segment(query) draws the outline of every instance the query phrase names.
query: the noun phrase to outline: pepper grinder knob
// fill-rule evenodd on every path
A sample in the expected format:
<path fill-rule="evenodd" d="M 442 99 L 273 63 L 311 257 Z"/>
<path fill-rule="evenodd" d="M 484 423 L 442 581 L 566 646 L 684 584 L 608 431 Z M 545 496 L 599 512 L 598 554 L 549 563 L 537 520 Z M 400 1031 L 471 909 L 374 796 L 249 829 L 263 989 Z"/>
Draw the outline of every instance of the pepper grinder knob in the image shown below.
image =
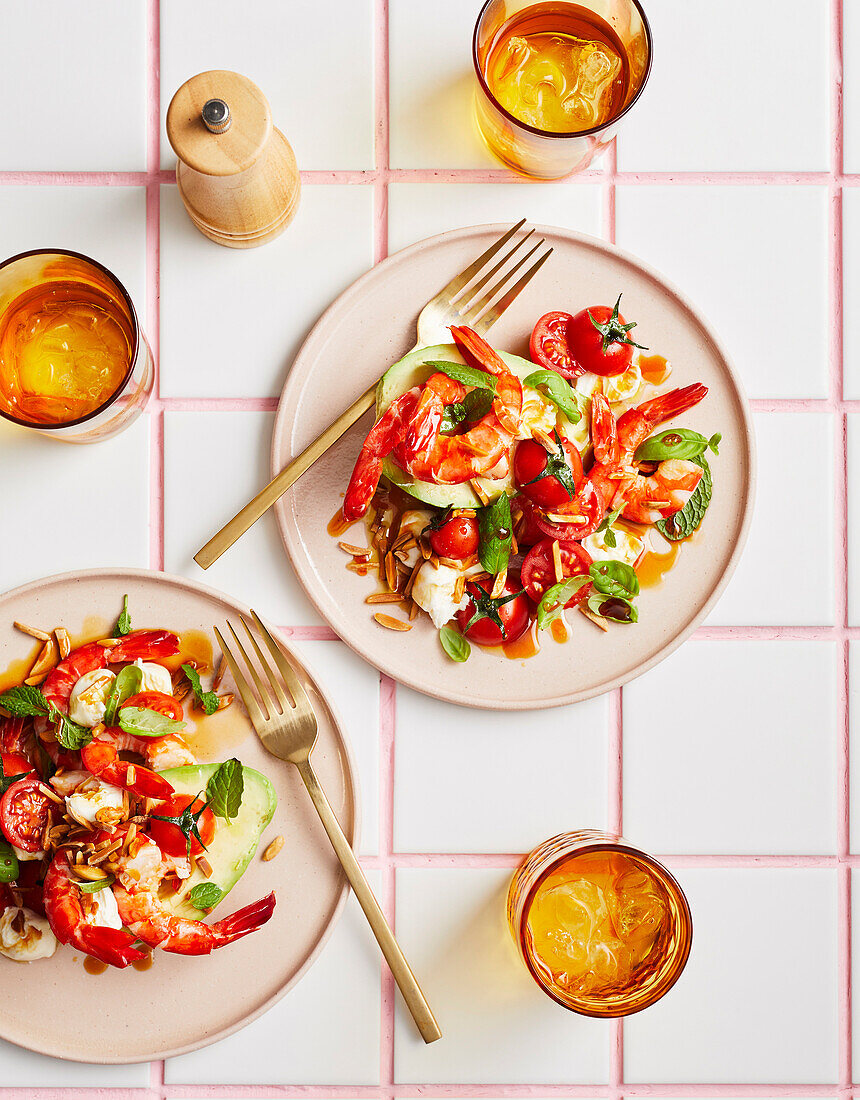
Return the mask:
<path fill-rule="evenodd" d="M 195 75 L 178 89 L 168 108 L 166 124 L 169 141 L 178 158 L 176 177 L 179 191 L 192 222 L 205 235 L 217 243 L 234 248 L 253 248 L 278 236 L 294 217 L 300 197 L 300 178 L 293 151 L 284 135 L 273 125 L 269 103 L 255 83 L 240 74 L 225 70 L 214 70 Z"/>

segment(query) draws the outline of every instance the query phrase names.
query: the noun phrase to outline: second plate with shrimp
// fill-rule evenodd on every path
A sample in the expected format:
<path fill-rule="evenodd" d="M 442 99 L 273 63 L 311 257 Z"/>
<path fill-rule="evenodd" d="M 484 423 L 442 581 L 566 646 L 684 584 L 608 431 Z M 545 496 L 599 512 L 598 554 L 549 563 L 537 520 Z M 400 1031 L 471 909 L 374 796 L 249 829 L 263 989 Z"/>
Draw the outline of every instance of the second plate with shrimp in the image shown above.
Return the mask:
<path fill-rule="evenodd" d="M 273 470 L 278 470 L 380 375 L 376 409 L 323 456 L 277 506 L 279 524 L 292 563 L 311 600 L 345 641 L 384 672 L 427 694 L 467 705 L 499 709 L 530 709 L 580 700 L 622 684 L 671 652 L 706 614 L 727 582 L 741 551 L 751 516 L 754 448 L 747 405 L 720 342 L 688 301 L 647 266 L 600 241 L 560 229 L 537 227 L 555 251 L 539 273 L 483 340 L 464 326 L 441 335 L 437 346 L 401 354 L 414 340 L 414 321 L 424 302 L 498 236 L 503 226 L 482 226 L 447 233 L 406 249 L 375 268 L 338 299 L 313 330 L 294 364 L 279 408 L 273 444 Z"/>

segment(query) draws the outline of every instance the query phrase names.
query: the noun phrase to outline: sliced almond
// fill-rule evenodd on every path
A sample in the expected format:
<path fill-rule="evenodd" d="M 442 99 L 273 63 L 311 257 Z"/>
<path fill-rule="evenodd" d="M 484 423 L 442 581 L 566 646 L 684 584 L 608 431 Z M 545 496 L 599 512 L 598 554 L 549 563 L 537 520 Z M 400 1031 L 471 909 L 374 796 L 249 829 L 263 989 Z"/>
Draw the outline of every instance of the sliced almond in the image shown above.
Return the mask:
<path fill-rule="evenodd" d="M 365 599 L 366 604 L 379 604 L 400 603 L 405 602 L 406 596 L 400 593 L 384 592 L 372 594 Z"/>
<path fill-rule="evenodd" d="M 71 650 L 71 643 L 70 636 L 64 627 L 57 627 L 54 632 L 55 637 L 61 659 L 65 659 L 69 654 Z"/>
<path fill-rule="evenodd" d="M 20 631 L 38 640 L 45 642 L 50 641 L 51 635 L 44 631 L 27 625 L 18 621 L 14 621 L 13 626 Z"/>
<path fill-rule="evenodd" d="M 196 865 L 207 879 L 212 878 L 213 870 L 211 865 L 204 855 L 200 855 L 195 858 Z"/>
<path fill-rule="evenodd" d="M 372 553 L 372 549 L 368 547 L 362 547 L 350 544 L 343 541 L 338 542 L 338 547 L 345 552 L 354 556 L 370 556 Z"/>
<path fill-rule="evenodd" d="M 587 522 L 584 516 L 577 514 L 557 514 L 547 513 L 545 518 L 550 521 L 559 524 L 568 524 L 581 525 Z"/>
<path fill-rule="evenodd" d="M 489 496 L 484 491 L 477 479 L 471 479 L 470 484 L 472 489 L 478 497 L 482 504 L 486 506 L 489 502 Z"/>
<path fill-rule="evenodd" d="M 264 861 L 268 862 L 274 859 L 284 847 L 285 841 L 284 836 L 280 835 L 272 840 L 263 853 L 262 858 Z"/>
<path fill-rule="evenodd" d="M 553 454 L 558 454 L 558 446 L 555 441 L 549 435 L 539 428 L 535 428 L 532 432 L 532 437 L 537 441 L 549 452 Z"/>
<path fill-rule="evenodd" d="M 462 600 L 465 594 L 466 577 L 464 573 L 461 573 L 456 580 L 453 593 L 453 599 L 456 604 L 459 604 Z"/>
<path fill-rule="evenodd" d="M 30 670 L 30 678 L 39 676 L 44 677 L 58 662 L 59 658 L 56 644 L 50 636 L 43 646 L 36 660 Z"/>
<path fill-rule="evenodd" d="M 218 711 L 226 709 L 234 702 L 234 693 L 226 693 L 225 694 L 218 696 Z"/>
<path fill-rule="evenodd" d="M 404 590 L 404 596 L 410 596 L 412 590 L 417 576 L 424 564 L 424 560 L 420 559 L 413 568 Z"/>
<path fill-rule="evenodd" d="M 226 671 L 226 664 L 222 656 L 214 677 L 211 690 L 216 691 L 220 686 Z"/>
<path fill-rule="evenodd" d="M 495 579 L 491 593 L 491 599 L 498 599 L 502 594 L 506 585 L 507 575 L 507 571 L 502 571 L 495 575 Z"/>
<path fill-rule="evenodd" d="M 413 600 L 410 607 L 409 617 L 410 622 L 416 618 L 419 611 L 419 606 Z"/>
<path fill-rule="evenodd" d="M 563 579 L 563 570 L 559 540 L 552 540 L 552 546 L 553 564 L 556 583 L 560 583 Z"/>
<path fill-rule="evenodd" d="M 407 631 L 411 629 L 411 623 L 396 619 L 388 615 L 380 613 L 375 613 L 373 617 L 377 623 L 387 629 L 398 631 Z"/>
<path fill-rule="evenodd" d="M 76 863 L 73 868 L 74 875 L 80 880 L 90 882 L 95 882 L 103 880 L 107 878 L 107 873 L 100 867 L 93 866 L 86 864 L 78 864 Z"/>
<path fill-rule="evenodd" d="M 583 604 L 579 604 L 578 607 L 581 613 L 604 632 L 609 632 L 609 627 L 605 620 L 600 616 L 596 615 L 592 612 Z"/>

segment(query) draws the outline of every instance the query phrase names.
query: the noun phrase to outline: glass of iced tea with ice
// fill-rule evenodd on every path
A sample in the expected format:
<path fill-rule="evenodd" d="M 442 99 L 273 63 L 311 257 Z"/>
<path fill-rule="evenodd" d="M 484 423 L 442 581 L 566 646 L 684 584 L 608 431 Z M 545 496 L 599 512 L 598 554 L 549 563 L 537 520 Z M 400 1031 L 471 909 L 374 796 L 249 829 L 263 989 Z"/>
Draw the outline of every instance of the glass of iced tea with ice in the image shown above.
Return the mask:
<path fill-rule="evenodd" d="M 532 177 L 554 179 L 585 168 L 615 136 L 617 125 L 641 95 L 650 71 L 652 51 L 650 27 L 638 0 L 582 0 L 581 4 L 560 0 L 487 0 L 479 15 L 473 37 L 473 58 L 478 84 L 475 101 L 477 125 L 490 150 L 508 166 Z"/>
<path fill-rule="evenodd" d="M 508 922 L 522 958 L 535 980 L 548 995 L 565 1007 L 585 1015 L 604 1018 L 629 1015 L 652 1005 L 670 989 L 682 972 L 690 952 L 693 928 L 689 906 L 680 886 L 667 869 L 645 853 L 608 834 L 596 831 L 583 831 L 556 836 L 535 849 L 513 876 L 508 896 Z"/>
<path fill-rule="evenodd" d="M 0 263 L 0 416 L 16 424 L 47 433 L 66 442 L 85 443 L 107 439 L 127 427 L 140 413 L 152 391 L 154 376 L 153 359 L 131 299 L 121 282 L 101 264 L 81 254 L 58 248 L 25 252 Z"/>

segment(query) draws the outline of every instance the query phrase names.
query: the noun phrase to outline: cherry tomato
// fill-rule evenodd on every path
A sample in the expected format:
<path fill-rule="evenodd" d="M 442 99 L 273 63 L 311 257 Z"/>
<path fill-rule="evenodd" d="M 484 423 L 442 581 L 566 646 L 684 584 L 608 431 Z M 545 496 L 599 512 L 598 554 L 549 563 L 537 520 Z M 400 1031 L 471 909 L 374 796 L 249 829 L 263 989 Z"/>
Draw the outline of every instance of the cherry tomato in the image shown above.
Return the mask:
<path fill-rule="evenodd" d="M 514 478 L 522 493 L 542 508 L 550 510 L 571 501 L 572 495 L 559 479 L 549 471 L 563 460 L 559 454 L 550 455 L 542 445 L 534 440 L 522 440 L 516 448 L 514 456 Z M 583 475 L 583 465 L 578 449 L 567 438 L 561 438 L 565 465 L 570 469 L 574 485 L 578 487 Z M 542 472 L 550 465 L 546 476 L 540 477 Z"/>
<path fill-rule="evenodd" d="M 456 613 L 457 622 L 467 639 L 481 645 L 498 645 L 506 641 L 514 641 L 526 631 L 530 623 L 530 613 L 528 601 L 524 594 L 520 593 L 497 607 L 498 614 L 504 628 L 504 634 L 489 617 L 483 617 L 470 627 L 467 626 L 477 610 L 474 601 L 479 585 L 489 597 L 493 584 L 492 578 L 467 584 L 467 594 L 473 597 L 465 608 Z M 519 593 L 519 587 L 509 575 L 500 600 L 515 593 Z"/>
<path fill-rule="evenodd" d="M 618 311 L 620 296 L 613 309 L 607 306 L 593 306 L 579 312 L 567 323 L 567 344 L 571 354 L 584 371 L 604 376 L 622 375 L 630 366 L 634 343 L 627 330 L 635 325 L 628 325 Z"/>
<path fill-rule="evenodd" d="M 176 825 L 169 822 L 151 819 L 146 831 L 147 834 L 166 856 L 185 857 L 188 853 L 187 841 L 181 829 Z M 190 806 L 194 813 L 204 805 L 202 798 L 185 795 L 176 795 L 160 804 L 156 809 L 157 816 L 180 817 L 185 809 Z M 215 829 L 215 817 L 207 807 L 197 819 L 197 828 L 204 845 L 208 846 L 214 837 Z M 192 835 L 191 842 L 191 854 L 198 855 L 204 851 L 200 843 Z"/>
<path fill-rule="evenodd" d="M 45 915 L 43 896 L 44 892 L 43 882 L 46 871 L 43 860 L 34 860 L 32 861 L 20 861 L 16 889 L 21 896 L 23 906 L 32 910 L 41 916 Z"/>
<path fill-rule="evenodd" d="M 568 312 L 554 311 L 546 314 L 539 319 L 532 332 L 530 340 L 530 358 L 545 368 L 556 371 L 568 380 L 573 380 L 586 371 L 573 357 L 568 346 L 567 337 L 568 324 L 573 318 Z"/>
<path fill-rule="evenodd" d="M 3 775 L 7 778 L 17 775 L 24 775 L 33 771 L 33 767 L 23 755 L 16 753 L 6 753 L 0 753 L 0 760 L 2 760 Z"/>
<path fill-rule="evenodd" d="M 459 560 L 466 559 L 477 552 L 479 541 L 478 525 L 475 518 L 467 516 L 455 516 L 429 534 L 429 540 L 432 548 L 438 556 Z"/>
<path fill-rule="evenodd" d="M 34 777 L 20 780 L 10 786 L 0 800 L 0 828 L 8 841 L 16 847 L 27 852 L 42 851 L 42 839 L 45 827 L 52 819 L 56 804 L 41 791 L 39 781 Z"/>
<path fill-rule="evenodd" d="M 552 549 L 554 539 L 546 538 L 533 546 L 524 560 L 521 571 L 522 583 L 529 597 L 537 604 L 548 588 L 557 583 Z M 588 552 L 575 542 L 560 542 L 559 546 L 562 568 L 563 579 L 588 573 L 592 560 Z M 573 607 L 589 594 L 591 585 L 583 585 L 564 606 Z"/>
<path fill-rule="evenodd" d="M 157 691 L 144 691 L 130 697 L 121 705 L 125 707 L 134 707 L 144 709 L 148 709 L 174 720 L 182 720 L 184 713 L 181 704 L 171 696 Z"/>
<path fill-rule="evenodd" d="M 575 507 L 577 516 L 577 522 L 559 523 L 536 511 L 534 518 L 535 525 L 548 537 L 561 541 L 578 541 L 593 533 L 600 525 L 606 513 L 606 509 L 594 486 L 586 482 L 579 490 Z M 565 508 L 561 507 L 556 514 L 565 515 Z"/>

